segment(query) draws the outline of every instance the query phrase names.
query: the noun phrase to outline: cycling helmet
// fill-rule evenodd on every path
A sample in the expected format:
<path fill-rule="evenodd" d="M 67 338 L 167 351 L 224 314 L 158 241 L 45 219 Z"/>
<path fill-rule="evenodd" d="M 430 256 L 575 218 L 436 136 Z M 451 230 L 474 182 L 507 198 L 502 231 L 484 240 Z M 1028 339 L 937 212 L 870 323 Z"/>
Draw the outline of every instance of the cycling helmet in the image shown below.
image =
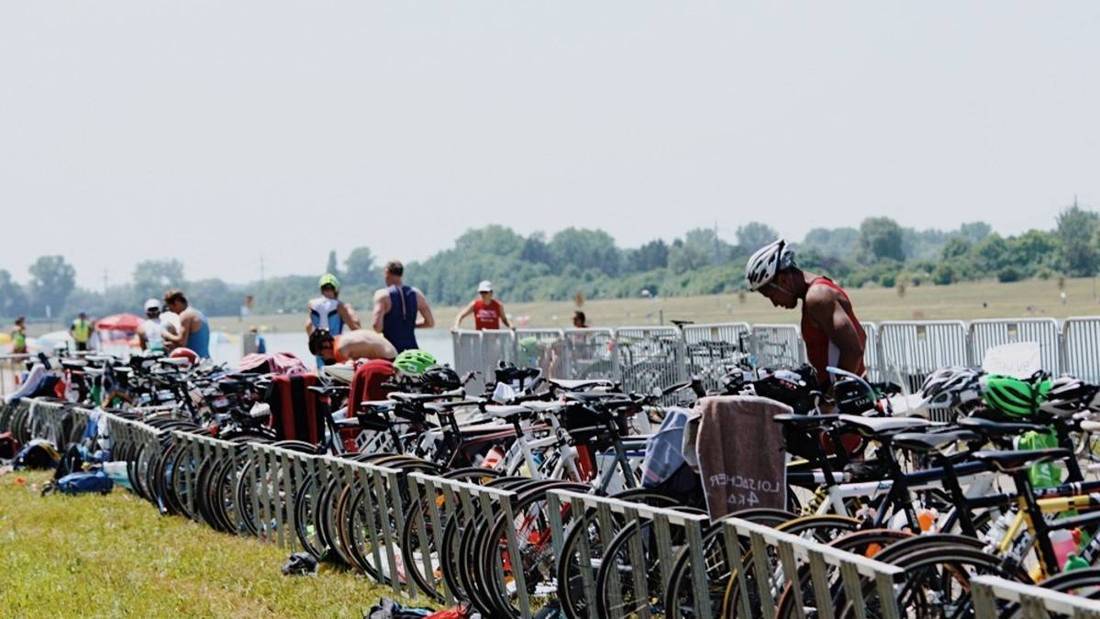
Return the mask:
<path fill-rule="evenodd" d="M 169 358 L 184 358 L 188 360 L 190 365 L 198 364 L 199 358 L 196 352 L 189 348 L 182 347 L 174 349 L 169 355 Z"/>
<path fill-rule="evenodd" d="M 446 365 L 435 365 L 425 370 L 421 377 L 428 386 L 435 390 L 442 391 L 450 391 L 458 388 L 462 386 L 460 378 L 456 371 Z"/>
<path fill-rule="evenodd" d="M 398 355 L 393 362 L 394 367 L 405 374 L 418 376 L 422 374 L 430 367 L 437 364 L 435 357 L 428 352 L 416 349 L 411 349 L 403 352 Z"/>
<path fill-rule="evenodd" d="M 979 383 L 981 376 L 981 372 L 975 369 L 964 367 L 951 367 L 938 370 L 932 374 L 926 379 L 921 388 L 921 395 L 927 405 L 934 407 L 954 407 L 964 402 L 968 395 L 975 400 L 979 391 Z"/>
<path fill-rule="evenodd" d="M 1063 375 L 1053 380 L 1046 401 L 1040 405 L 1040 410 L 1049 414 L 1059 416 L 1069 416 L 1079 411 L 1090 402 L 1097 392 L 1097 388 L 1077 378 L 1067 375 Z"/>
<path fill-rule="evenodd" d="M 772 281 L 780 271 L 795 266 L 794 253 L 785 240 L 779 239 L 760 249 L 751 256 L 746 265 L 746 280 L 750 290 L 756 291 Z"/>
<path fill-rule="evenodd" d="M 322 288 L 327 285 L 332 287 L 338 292 L 340 289 L 340 283 L 337 277 L 331 273 L 327 273 L 320 277 L 318 284 L 318 288 Z"/>
<path fill-rule="evenodd" d="M 988 406 L 1000 412 L 1010 416 L 1023 417 L 1035 413 L 1039 406 L 1046 400 L 1052 384 L 1051 380 L 1042 374 L 1038 374 L 1032 378 L 1024 379 L 1001 375 L 989 375 L 983 378 L 981 382 L 983 399 Z"/>
<path fill-rule="evenodd" d="M 334 341 L 334 337 L 330 331 L 326 329 L 314 329 L 309 336 L 308 347 L 310 353 L 316 356 L 320 356 L 322 352 L 323 347 L 327 344 L 331 345 Z"/>

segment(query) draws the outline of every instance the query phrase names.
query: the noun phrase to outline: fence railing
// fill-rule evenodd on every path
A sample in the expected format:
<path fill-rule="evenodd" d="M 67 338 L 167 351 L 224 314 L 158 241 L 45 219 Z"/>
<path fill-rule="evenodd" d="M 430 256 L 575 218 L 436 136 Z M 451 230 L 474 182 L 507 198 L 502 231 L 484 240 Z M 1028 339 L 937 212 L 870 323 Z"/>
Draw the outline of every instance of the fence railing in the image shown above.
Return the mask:
<path fill-rule="evenodd" d="M 713 596 L 720 591 L 740 591 L 733 599 L 737 616 L 775 617 L 784 604 L 798 616 L 863 616 L 868 609 L 885 618 L 901 617 L 897 599 L 906 575 L 901 568 L 743 519 L 727 518 L 716 528 L 706 515 L 582 493 L 562 488 L 547 491 L 545 512 L 555 567 L 574 560 L 588 616 L 674 616 L 715 617 L 723 610 Z M 203 522 L 197 497 L 207 491 L 202 468 L 212 459 L 228 458 L 247 487 L 246 505 L 237 507 L 243 521 L 236 532 L 291 549 L 300 548 L 297 500 L 312 500 L 310 514 L 317 514 L 320 489 L 337 482 L 349 490 L 349 502 L 363 538 L 361 549 L 373 571 L 369 576 L 403 596 L 415 600 L 419 587 L 408 575 L 413 566 L 427 579 L 431 598 L 447 605 L 459 600 L 442 575 L 448 526 L 462 530 L 480 520 L 512 522 L 518 517 L 515 492 L 465 481 L 263 444 L 227 441 L 192 432 L 164 431 L 145 423 L 100 411 L 100 420 L 107 425 L 115 460 L 127 460 L 133 478 L 141 477 L 144 463 L 170 457 L 164 450 L 175 450 L 171 474 L 179 477 L 185 516 Z M 975 617 L 994 617 L 1016 603 L 1021 617 L 1047 617 L 1054 613 L 1072 617 L 1100 618 L 1100 602 L 988 576 L 976 576 L 971 580 Z M 42 439 L 57 434 L 74 436 L 74 424 L 86 421 L 93 411 L 54 401 L 31 400 L 3 409 L 20 415 L 0 414 L 0 432 L 9 428 L 13 417 L 22 417 L 25 430 Z M 518 614 L 528 618 L 532 613 L 526 570 L 509 567 L 525 565 L 525 548 L 532 539 L 520 539 L 515 527 L 505 526 L 496 573 L 508 566 Z M 651 597 L 664 597 L 675 585 L 690 609 L 649 605 Z M 598 614 L 597 571 L 605 570 L 607 615 Z M 723 560 L 733 582 L 715 588 L 715 570 Z M 418 544 L 418 552 L 403 552 L 403 532 Z"/>
<path fill-rule="evenodd" d="M 746 361 L 758 367 L 799 365 L 806 362 L 805 348 L 797 325 L 753 325 L 737 322 L 671 327 L 624 327 L 616 329 L 519 329 L 515 331 L 456 331 L 453 335 L 456 370 L 462 373 L 473 370 L 483 373 L 472 388 L 479 390 L 500 361 L 542 368 L 546 376 L 557 378 L 604 378 L 623 383 L 625 389 L 651 391 L 653 387 L 667 387 L 692 375 L 701 376 L 709 388 L 716 388 L 723 374 Z M 869 379 L 902 381 L 909 390 L 916 390 L 928 373 L 948 366 L 979 366 L 989 348 L 1008 343 L 1033 342 L 1039 345 L 1043 369 L 1055 374 L 1066 372 L 1090 381 L 1100 381 L 1100 317 L 1076 317 L 1060 322 L 1049 318 L 1030 318 L 965 321 L 891 321 L 863 324 L 867 336 L 864 359 Z"/>

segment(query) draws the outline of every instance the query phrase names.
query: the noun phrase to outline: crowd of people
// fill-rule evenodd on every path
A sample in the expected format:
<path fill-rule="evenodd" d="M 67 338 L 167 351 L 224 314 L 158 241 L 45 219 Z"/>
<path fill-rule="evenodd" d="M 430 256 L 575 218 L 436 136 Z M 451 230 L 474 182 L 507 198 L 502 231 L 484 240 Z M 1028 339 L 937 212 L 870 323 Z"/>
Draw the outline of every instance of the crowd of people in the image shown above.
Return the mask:
<path fill-rule="evenodd" d="M 430 303 L 422 291 L 404 282 L 405 266 L 398 260 L 387 261 L 383 269 L 385 287 L 374 292 L 370 324 L 365 327 L 351 304 L 340 299 L 340 280 L 330 272 L 318 279 L 319 296 L 308 301 L 305 328 L 308 345 L 318 367 L 358 358 L 392 358 L 404 351 L 419 348 L 416 330 L 433 328 L 436 323 Z M 777 307 L 792 309 L 802 306 L 801 331 L 809 360 L 820 377 L 827 377 L 826 367 L 833 366 L 860 375 L 864 373 L 863 358 L 866 336 L 846 291 L 827 277 L 806 272 L 797 267 L 793 249 L 781 238 L 755 252 L 746 265 L 746 282 L 749 290 L 761 293 Z M 145 318 L 135 332 L 142 350 L 170 352 L 186 348 L 201 360 L 211 356 L 209 322 L 203 313 L 191 305 L 182 289 L 170 289 L 161 300 L 150 298 L 144 304 Z M 515 325 L 495 293 L 492 281 L 484 280 L 477 285 L 476 297 L 457 314 L 451 329 L 458 330 L 471 315 L 475 330 L 515 329 Z M 96 325 L 82 310 L 68 330 L 77 351 L 89 351 L 96 333 Z M 10 333 L 13 354 L 27 353 L 26 318 L 19 316 Z M 590 328 L 585 312 L 577 309 L 572 318 L 573 328 Z M 255 352 L 266 352 L 266 345 L 254 326 Z"/>

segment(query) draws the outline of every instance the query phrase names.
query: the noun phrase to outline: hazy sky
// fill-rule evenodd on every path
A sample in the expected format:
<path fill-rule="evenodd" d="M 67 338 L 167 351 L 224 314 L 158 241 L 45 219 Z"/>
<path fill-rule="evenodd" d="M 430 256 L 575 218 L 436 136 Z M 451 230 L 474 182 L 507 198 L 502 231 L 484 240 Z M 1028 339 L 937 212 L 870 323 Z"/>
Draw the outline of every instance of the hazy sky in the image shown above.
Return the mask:
<path fill-rule="evenodd" d="M 949 228 L 967 220 L 988 219 L 1003 233 L 1051 226 L 1056 211 L 1074 198 L 1100 209 L 1100 2 L 705 2 L 427 2 L 131 1 L 97 2 L 0 0 L 0 265 L 23 281 L 33 256 L 62 252 L 77 266 L 80 285 L 101 287 L 104 269 L 113 281 L 128 280 L 137 259 L 180 257 L 190 278 L 217 276 L 233 281 L 255 279 L 262 254 L 269 274 L 320 272 L 328 250 L 367 245 L 382 257 L 421 258 L 451 243 L 465 228 L 491 223 L 550 232 L 572 225 L 606 228 L 625 246 L 717 223 L 723 237 L 747 220 L 762 220 L 797 239 L 813 226 L 855 225 L 867 215 L 890 215 L 905 225 Z"/>

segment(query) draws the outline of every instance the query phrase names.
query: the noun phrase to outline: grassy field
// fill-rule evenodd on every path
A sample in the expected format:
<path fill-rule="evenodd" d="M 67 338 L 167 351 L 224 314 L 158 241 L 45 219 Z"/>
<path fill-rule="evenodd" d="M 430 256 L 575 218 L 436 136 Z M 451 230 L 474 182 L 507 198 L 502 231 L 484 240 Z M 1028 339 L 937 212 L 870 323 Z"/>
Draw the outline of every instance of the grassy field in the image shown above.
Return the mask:
<path fill-rule="evenodd" d="M 38 486 L 49 478 L 45 473 L 12 473 L 0 477 L 0 617 L 156 617 L 167 616 L 198 617 L 359 617 L 387 591 L 352 573 L 325 571 L 315 577 L 285 577 L 279 571 L 288 554 L 285 550 L 250 539 L 226 536 L 180 517 L 161 517 L 150 505 L 119 489 L 107 496 L 39 496 Z"/>
<path fill-rule="evenodd" d="M 1057 280 L 1032 280 L 1013 283 L 979 282 L 940 286 L 908 287 L 903 297 L 895 288 L 863 288 L 850 291 L 858 313 L 863 320 L 967 319 L 1012 317 L 1064 317 L 1100 314 L 1095 279 L 1066 280 L 1067 302 L 1061 303 Z M 755 323 L 788 323 L 797 321 L 799 312 L 772 308 L 767 300 L 757 294 L 732 295 L 586 301 L 583 308 L 593 326 L 657 325 L 661 320 L 691 320 L 698 323 L 740 321 Z M 499 292 L 509 314 L 529 327 L 569 327 L 575 304 L 569 302 L 508 303 L 507 291 Z M 213 318 L 215 329 L 237 332 L 251 324 L 263 325 L 273 331 L 301 330 L 305 319 L 303 315 L 254 316 L 243 322 L 235 318 Z M 439 327 L 449 328 L 459 308 L 443 307 L 434 309 Z M 357 308 L 361 316 L 369 314 L 369 308 Z"/>

